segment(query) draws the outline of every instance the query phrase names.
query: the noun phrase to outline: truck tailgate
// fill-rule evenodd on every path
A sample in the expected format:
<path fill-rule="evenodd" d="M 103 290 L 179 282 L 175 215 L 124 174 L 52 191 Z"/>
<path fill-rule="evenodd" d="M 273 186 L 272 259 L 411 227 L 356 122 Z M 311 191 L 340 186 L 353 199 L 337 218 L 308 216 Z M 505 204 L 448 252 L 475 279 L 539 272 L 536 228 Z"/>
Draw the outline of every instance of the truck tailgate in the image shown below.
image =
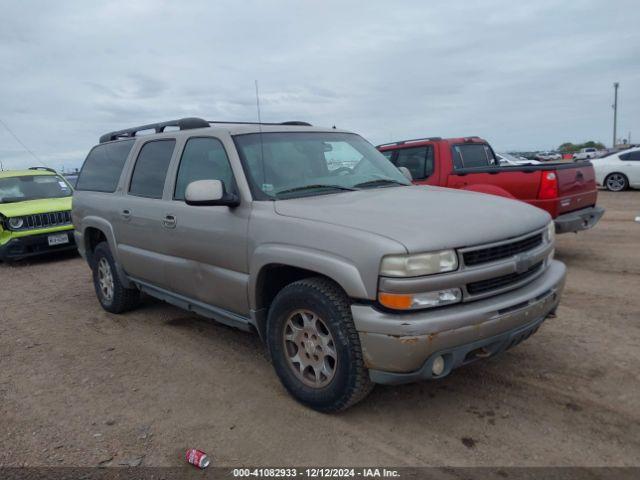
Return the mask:
<path fill-rule="evenodd" d="M 556 173 L 558 180 L 558 195 L 559 199 L 558 212 L 560 214 L 565 213 L 595 205 L 597 198 L 597 188 L 595 178 L 595 174 L 593 166 L 589 163 L 582 165 L 579 163 L 568 167 L 556 169 Z"/>

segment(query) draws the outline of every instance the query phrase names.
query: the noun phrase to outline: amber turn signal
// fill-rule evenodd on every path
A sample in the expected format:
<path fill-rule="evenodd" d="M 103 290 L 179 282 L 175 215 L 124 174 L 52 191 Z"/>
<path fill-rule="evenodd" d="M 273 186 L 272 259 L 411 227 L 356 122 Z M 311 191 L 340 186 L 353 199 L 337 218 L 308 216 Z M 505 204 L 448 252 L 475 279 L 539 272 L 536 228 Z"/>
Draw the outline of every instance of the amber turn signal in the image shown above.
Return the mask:
<path fill-rule="evenodd" d="M 403 310 L 410 309 L 413 303 L 413 296 L 405 294 L 393 294 L 391 293 L 379 292 L 379 302 L 384 306 L 388 308 L 395 309 Z"/>

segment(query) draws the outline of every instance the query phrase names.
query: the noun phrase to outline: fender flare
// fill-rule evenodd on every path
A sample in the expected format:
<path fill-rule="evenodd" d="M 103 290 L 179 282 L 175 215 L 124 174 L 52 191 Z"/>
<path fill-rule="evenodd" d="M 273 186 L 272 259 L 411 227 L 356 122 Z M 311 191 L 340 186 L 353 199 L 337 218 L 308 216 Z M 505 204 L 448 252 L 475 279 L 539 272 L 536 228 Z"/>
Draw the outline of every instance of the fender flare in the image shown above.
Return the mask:
<path fill-rule="evenodd" d="M 339 284 L 350 298 L 369 298 L 366 286 L 357 267 L 347 259 L 327 252 L 311 248 L 301 247 L 283 244 L 271 243 L 260 245 L 254 252 L 250 264 L 250 276 L 248 288 L 249 304 L 251 309 L 258 309 L 258 280 L 264 268 L 270 265 L 280 265 L 300 268 L 316 272 L 329 278 Z"/>

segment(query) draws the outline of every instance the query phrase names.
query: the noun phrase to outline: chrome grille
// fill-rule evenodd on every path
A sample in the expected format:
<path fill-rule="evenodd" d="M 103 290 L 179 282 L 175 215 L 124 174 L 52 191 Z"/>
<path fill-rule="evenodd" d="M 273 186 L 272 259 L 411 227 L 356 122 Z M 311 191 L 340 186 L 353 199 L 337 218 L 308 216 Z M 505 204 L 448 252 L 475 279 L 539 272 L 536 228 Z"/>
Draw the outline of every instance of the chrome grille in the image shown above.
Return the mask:
<path fill-rule="evenodd" d="M 463 258 L 465 266 L 473 266 L 508 258 L 513 256 L 533 249 L 539 246 L 543 240 L 543 233 L 536 234 L 510 243 L 506 243 L 490 247 L 467 251 L 463 253 Z"/>
<path fill-rule="evenodd" d="M 23 226 L 17 230 L 21 231 L 25 230 L 29 230 L 49 228 L 53 227 L 71 225 L 71 216 L 70 211 L 62 211 L 45 213 L 35 214 L 20 217 L 23 221 Z"/>

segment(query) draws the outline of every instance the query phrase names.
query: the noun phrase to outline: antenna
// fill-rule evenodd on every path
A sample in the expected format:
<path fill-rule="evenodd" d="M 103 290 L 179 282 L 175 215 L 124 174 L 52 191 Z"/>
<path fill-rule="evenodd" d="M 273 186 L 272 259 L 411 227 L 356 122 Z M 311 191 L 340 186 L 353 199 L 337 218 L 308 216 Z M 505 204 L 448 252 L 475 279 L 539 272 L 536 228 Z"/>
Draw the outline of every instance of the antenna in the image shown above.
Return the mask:
<path fill-rule="evenodd" d="M 260 142 L 260 154 L 261 152 L 260 161 L 262 169 L 262 184 L 260 188 L 263 189 L 266 182 L 266 172 L 264 162 L 264 153 L 263 136 L 261 118 L 258 82 L 256 78 L 255 85 L 256 101 L 258 122 Z"/>
<path fill-rule="evenodd" d="M 24 144 L 2 119 L 0 119 L 0 122 L 3 126 L 11 135 L 24 149 L 26 151 L 32 156 L 39 162 L 45 164 L 47 164 L 42 160 L 32 151 Z"/>

